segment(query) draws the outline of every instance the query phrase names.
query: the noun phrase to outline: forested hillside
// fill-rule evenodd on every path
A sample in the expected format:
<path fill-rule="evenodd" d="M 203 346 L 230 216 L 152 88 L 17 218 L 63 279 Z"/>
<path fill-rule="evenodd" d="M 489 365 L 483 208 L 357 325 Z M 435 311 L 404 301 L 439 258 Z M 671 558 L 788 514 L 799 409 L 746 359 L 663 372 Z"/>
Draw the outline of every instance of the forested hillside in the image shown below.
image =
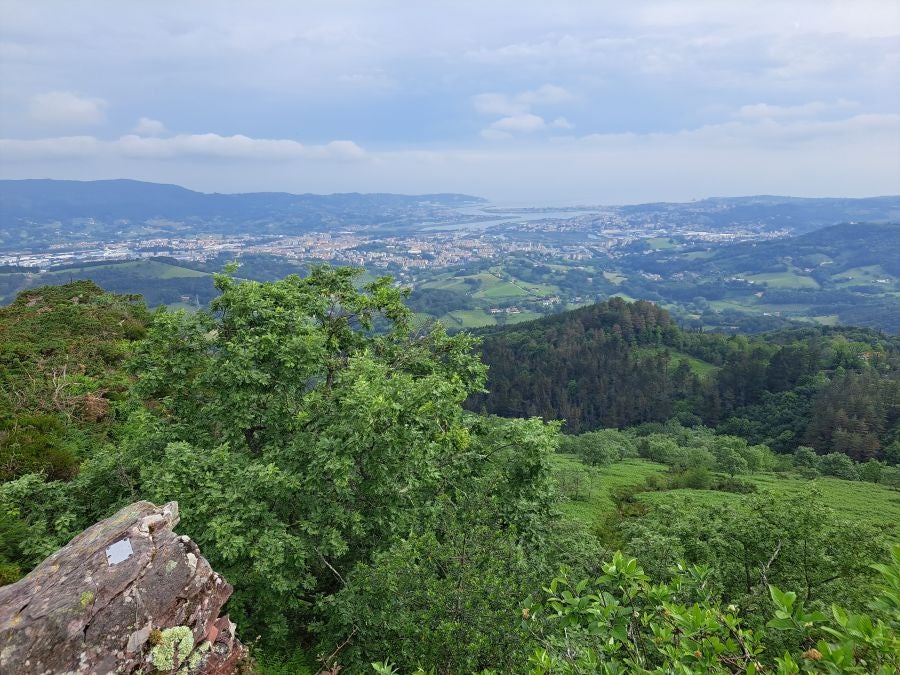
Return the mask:
<path fill-rule="evenodd" d="M 486 337 L 482 353 L 503 378 L 530 374 L 547 390 L 540 407 L 561 401 L 554 386 L 562 380 L 570 413 L 592 414 L 590 426 L 669 420 L 562 437 L 556 425 L 526 415 L 532 384 L 508 380 L 507 399 L 527 408 L 503 410 L 505 417 L 466 411 L 493 378 L 468 334 L 448 335 L 439 324 L 421 326 L 389 277 L 355 285 L 358 271 L 321 267 L 273 282 L 238 281 L 231 272 L 214 276 L 218 294 L 208 310 L 147 312 L 134 297 L 112 295 L 86 282 L 28 290 L 0 313 L 0 583 L 13 582 L 81 530 L 139 499 L 180 502 L 182 531 L 236 590 L 227 608 L 261 673 L 896 672 L 898 655 L 900 549 L 891 550 L 900 516 L 894 435 L 897 343 L 869 330 L 804 330 L 752 338 L 681 332 L 657 306 L 616 300 Z M 792 448 L 808 435 L 821 453 L 845 443 L 860 463 L 841 453 L 820 454 L 800 446 L 790 456 L 749 438 L 755 433 Z M 810 425 L 810 408 L 818 421 L 831 409 L 836 423 Z M 700 424 L 714 414 L 720 432 Z"/>
<path fill-rule="evenodd" d="M 572 433 L 602 427 L 623 427 L 675 417 L 692 425 L 700 422 L 772 447 L 779 452 L 790 452 L 802 444 L 824 453 L 841 451 L 860 461 L 873 457 L 899 459 L 900 339 L 871 330 L 827 327 L 789 330 L 752 337 L 715 334 L 678 329 L 665 311 L 648 302 L 628 303 L 615 297 L 603 303 L 486 334 L 480 351 L 489 367 L 488 392 L 470 398 L 470 407 L 506 416 L 537 415 L 549 420 L 566 420 L 566 429 Z"/>

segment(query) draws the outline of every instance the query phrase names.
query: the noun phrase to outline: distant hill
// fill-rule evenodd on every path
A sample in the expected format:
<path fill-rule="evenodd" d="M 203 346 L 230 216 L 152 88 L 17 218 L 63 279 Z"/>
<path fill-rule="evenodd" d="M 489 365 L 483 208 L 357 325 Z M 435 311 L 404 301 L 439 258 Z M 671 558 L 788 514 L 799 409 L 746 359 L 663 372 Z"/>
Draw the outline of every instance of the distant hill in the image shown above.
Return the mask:
<path fill-rule="evenodd" d="M 757 314 L 764 311 L 774 314 L 783 310 L 786 316 L 802 317 L 831 316 L 843 324 L 874 326 L 897 334 L 900 329 L 900 223 L 845 223 L 824 228 L 795 237 L 759 242 L 745 242 L 705 248 L 655 251 L 628 255 L 619 262 L 623 268 L 632 272 L 633 279 L 624 286 L 632 296 L 673 303 L 689 303 L 698 297 L 725 307 L 740 307 Z M 656 282 L 647 282 L 640 274 L 655 274 L 662 278 Z"/>
<path fill-rule="evenodd" d="M 900 437 L 900 339 L 868 329 L 821 327 L 800 328 L 753 336 L 732 336 L 679 329 L 666 311 L 648 302 L 629 303 L 615 297 L 609 301 L 506 328 L 483 330 L 482 357 L 489 366 L 488 393 L 471 397 L 470 408 L 510 417 L 533 416 L 566 421 L 565 429 L 573 433 L 604 427 L 625 427 L 677 417 L 688 424 L 702 423 L 787 453 L 804 444 L 823 452 L 842 451 L 860 460 L 884 456 Z"/>
<path fill-rule="evenodd" d="M 889 274 L 900 276 L 900 223 L 845 223 L 824 228 L 788 239 L 781 239 L 756 243 L 741 243 L 716 250 L 712 256 L 704 260 L 705 265 L 714 265 L 731 272 L 745 272 L 762 269 L 774 261 L 789 261 L 801 268 L 823 268 L 829 277 L 852 268 L 880 264 Z"/>
<path fill-rule="evenodd" d="M 123 294 L 140 294 L 150 307 L 161 305 L 204 306 L 217 294 L 211 274 L 181 266 L 165 259 L 144 259 L 138 260 L 74 265 L 44 273 L 26 272 L 0 272 L 0 305 L 11 302 L 19 293 L 38 286 L 59 286 L 78 280 L 90 280 L 110 291 Z"/>
<path fill-rule="evenodd" d="M 762 225 L 771 230 L 786 229 L 799 234 L 842 222 L 881 222 L 900 221 L 900 195 L 865 198 L 803 198 L 783 196 L 759 196 L 710 198 L 687 203 L 654 203 L 618 207 L 620 213 L 630 221 L 656 222 L 662 220 L 673 224 L 694 225 L 699 229 L 725 230 L 744 225 Z"/>
<path fill-rule="evenodd" d="M 89 238 L 114 238 L 130 234 L 252 231 L 258 233 L 288 234 L 351 225 L 388 225 L 403 226 L 426 219 L 436 210 L 484 202 L 482 198 L 459 194 L 437 194 L 415 195 L 346 193 L 325 195 L 272 192 L 238 194 L 200 193 L 177 186 L 129 180 L 74 181 L 32 179 L 0 181 L 0 249 Z"/>

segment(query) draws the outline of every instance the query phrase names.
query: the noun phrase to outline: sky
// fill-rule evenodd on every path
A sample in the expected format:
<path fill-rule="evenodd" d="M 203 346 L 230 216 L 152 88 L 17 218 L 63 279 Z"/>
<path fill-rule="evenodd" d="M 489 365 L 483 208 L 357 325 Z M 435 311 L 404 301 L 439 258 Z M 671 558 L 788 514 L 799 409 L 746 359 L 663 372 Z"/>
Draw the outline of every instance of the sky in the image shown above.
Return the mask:
<path fill-rule="evenodd" d="M 463 192 L 510 204 L 617 204 L 733 195 L 864 196 L 900 193 L 900 1 L 855 0 L 618 2 L 549 0 L 359 1 L 194 1 L 164 2 L 0 0 L 0 178 L 130 178 L 177 184 L 207 192 Z"/>

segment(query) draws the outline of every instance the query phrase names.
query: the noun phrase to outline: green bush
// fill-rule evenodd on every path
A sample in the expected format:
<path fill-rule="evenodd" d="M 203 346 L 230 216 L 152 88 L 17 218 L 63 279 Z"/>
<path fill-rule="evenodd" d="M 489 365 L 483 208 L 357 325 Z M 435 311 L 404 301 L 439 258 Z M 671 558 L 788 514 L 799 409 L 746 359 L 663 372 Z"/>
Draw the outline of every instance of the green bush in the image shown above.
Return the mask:
<path fill-rule="evenodd" d="M 859 480 L 859 475 L 856 464 L 850 457 L 843 453 L 837 452 L 820 456 L 819 467 L 822 474 L 848 480 Z"/>
<path fill-rule="evenodd" d="M 6 421 L 0 429 L 0 480 L 10 480 L 28 473 L 43 472 L 49 479 L 58 480 L 69 479 L 77 473 L 78 467 L 76 457 L 66 437 L 67 431 L 64 423 L 54 416 L 45 414 L 26 414 Z"/>

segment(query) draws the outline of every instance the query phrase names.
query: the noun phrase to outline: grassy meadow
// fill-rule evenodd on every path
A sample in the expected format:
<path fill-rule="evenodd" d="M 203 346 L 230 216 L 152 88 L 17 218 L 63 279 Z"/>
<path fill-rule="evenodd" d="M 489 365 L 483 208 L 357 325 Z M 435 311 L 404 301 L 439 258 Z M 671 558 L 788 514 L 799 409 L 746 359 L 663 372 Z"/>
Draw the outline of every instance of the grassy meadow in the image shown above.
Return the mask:
<path fill-rule="evenodd" d="M 615 508 L 611 495 L 616 489 L 643 484 L 648 476 L 665 473 L 667 466 L 638 458 L 626 459 L 605 467 L 589 467 L 574 455 L 561 454 L 554 456 L 554 466 L 561 498 L 561 509 L 564 515 L 588 525 L 594 524 Z M 900 491 L 872 483 L 820 477 L 813 480 L 771 473 L 760 473 L 739 476 L 757 485 L 758 491 L 776 494 L 796 494 L 814 486 L 821 492 L 825 500 L 841 513 L 852 519 L 864 521 L 887 528 L 896 528 L 900 521 Z M 729 502 L 737 504 L 743 499 L 743 495 L 713 490 L 683 489 L 641 492 L 636 497 L 650 507 L 680 503 L 713 507 Z"/>

